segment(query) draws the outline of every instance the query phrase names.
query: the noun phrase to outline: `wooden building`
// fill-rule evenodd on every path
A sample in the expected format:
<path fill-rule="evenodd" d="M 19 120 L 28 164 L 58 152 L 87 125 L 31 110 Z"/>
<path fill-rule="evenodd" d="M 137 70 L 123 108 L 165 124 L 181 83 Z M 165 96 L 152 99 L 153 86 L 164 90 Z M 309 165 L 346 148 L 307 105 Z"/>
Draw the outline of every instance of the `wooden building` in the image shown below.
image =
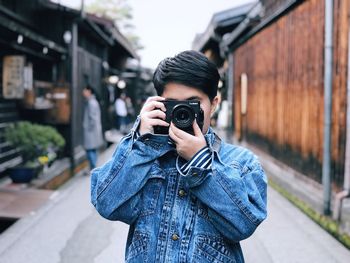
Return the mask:
<path fill-rule="evenodd" d="M 113 70 L 123 71 L 127 58 L 138 58 L 130 44 L 118 30 L 112 22 L 49 1 L 45 0 L 20 1 L 14 0 L 0 0 L 0 165 L 0 178 L 6 169 L 19 163 L 18 150 L 10 146 L 4 139 L 1 132 L 9 123 L 20 120 L 27 120 L 54 126 L 60 131 L 67 141 L 65 155 L 71 157 L 72 164 L 76 165 L 86 158 L 82 145 L 82 127 L 83 103 L 82 90 L 88 83 L 96 89 L 102 110 L 103 128 L 108 129 L 111 125 L 106 117 L 109 103 L 106 80 Z M 16 63 L 17 67 L 14 72 L 20 72 L 22 82 L 18 86 L 18 92 L 8 92 L 16 89 L 2 86 L 4 75 L 4 67 L 10 68 Z"/>
<path fill-rule="evenodd" d="M 242 34 L 231 41 L 230 47 L 233 64 L 234 94 L 234 124 L 236 137 L 257 144 L 277 158 L 282 160 L 307 176 L 321 183 L 322 175 L 324 107 L 324 1 L 311 0 L 307 1 L 266 1 L 261 1 L 265 12 L 259 24 L 248 27 L 248 33 Z M 339 190 L 343 185 L 345 154 L 346 100 L 347 96 L 348 40 L 349 31 L 347 18 L 350 10 L 348 1 L 334 1 L 334 24 L 333 45 L 334 51 L 332 129 L 332 176 L 334 188 Z"/>
<path fill-rule="evenodd" d="M 339 213 L 342 200 L 350 195 L 350 143 L 349 93 L 350 81 L 349 60 L 350 30 L 349 26 L 350 2 L 346 0 L 261 0 L 255 2 L 245 14 L 243 19 L 229 32 L 220 37 L 215 46 L 203 45 L 197 49 L 206 54 L 216 53 L 218 45 L 226 74 L 227 99 L 232 104 L 230 119 L 232 136 L 237 140 L 253 145 L 284 165 L 292 168 L 300 177 L 300 185 L 314 186 L 318 191 L 307 193 L 314 196 L 308 200 L 312 206 L 317 203 L 317 211 L 322 213 L 318 205 L 326 207 L 327 185 L 323 180 L 329 175 L 333 212 Z M 330 78 L 331 96 L 324 96 L 328 79 Z M 285 186 L 289 185 L 282 172 L 277 179 Z M 331 109 L 330 121 L 327 118 L 327 109 Z M 325 168 L 327 162 L 331 165 L 328 174 Z M 332 54 L 333 64 L 328 59 L 327 54 Z M 344 222 L 350 221 L 348 210 Z M 332 40 L 330 45 L 326 41 L 330 35 Z M 325 102 L 331 97 L 331 107 Z M 308 194 L 296 195 L 302 199 Z M 329 21 L 331 23 L 330 30 L 326 30 Z M 328 146 L 330 145 L 330 154 L 326 155 Z M 327 126 L 331 132 L 326 134 Z M 330 138 L 330 143 L 327 143 L 326 137 Z M 329 75 L 326 69 L 330 65 Z M 215 62 L 219 60 L 209 57 Z M 322 188 L 324 192 L 323 201 L 322 197 Z M 350 229 L 346 226 L 348 234 Z M 288 189 L 294 189 L 295 185 Z"/>
<path fill-rule="evenodd" d="M 222 90 L 220 86 L 220 94 L 222 100 L 227 100 L 227 85 L 224 84 L 227 82 L 227 71 L 228 65 L 227 61 L 225 57 L 220 49 L 220 44 L 222 43 L 223 37 L 234 30 L 246 17 L 248 13 L 254 5 L 255 4 L 251 3 L 218 12 L 213 15 L 206 29 L 203 33 L 197 34 L 192 44 L 192 49 L 204 53 L 211 61 L 215 63 L 219 70 L 220 75 L 222 83 Z"/>
<path fill-rule="evenodd" d="M 0 164 L 0 173 L 6 170 L 6 168 L 19 164 L 21 160 L 18 155 L 18 150 L 14 148 L 5 141 L 1 132 L 9 123 L 22 119 L 23 112 L 31 113 L 34 102 L 34 98 L 28 98 L 27 105 L 21 103 L 25 98 L 23 83 L 23 77 L 20 72 L 19 76 L 13 76 L 13 82 L 19 81 L 19 91 L 13 92 L 10 90 L 15 90 L 13 86 L 3 87 L 3 77 L 4 67 L 8 67 L 7 72 L 16 71 L 23 72 L 26 65 L 31 73 L 27 81 L 29 82 L 27 90 L 31 92 L 34 85 L 38 84 L 38 90 L 45 90 L 44 83 L 54 82 L 56 77 L 57 67 L 61 60 L 62 56 L 66 56 L 68 52 L 66 47 L 53 42 L 48 38 L 39 33 L 35 28 L 35 24 L 32 15 L 38 5 L 32 1 L 19 4 L 19 1 L 11 1 L 1 0 L 0 5 L 0 57 L 1 61 L 0 66 Z M 41 117 L 46 110 L 42 102 L 40 106 L 37 104 L 37 112 L 34 114 Z M 28 109 L 24 109 L 28 104 L 32 104 Z M 6 82 L 10 82 L 10 75 L 8 78 Z M 7 63 L 4 62 L 7 55 Z M 16 59 L 19 63 L 15 63 Z M 41 81 L 37 83 L 33 82 Z"/>

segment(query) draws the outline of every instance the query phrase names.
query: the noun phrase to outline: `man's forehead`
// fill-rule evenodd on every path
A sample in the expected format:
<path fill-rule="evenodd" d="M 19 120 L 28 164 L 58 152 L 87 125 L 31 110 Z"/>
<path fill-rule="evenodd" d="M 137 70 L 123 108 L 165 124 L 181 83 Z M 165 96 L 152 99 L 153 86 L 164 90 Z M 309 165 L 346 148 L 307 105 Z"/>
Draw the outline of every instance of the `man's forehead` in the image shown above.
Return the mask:
<path fill-rule="evenodd" d="M 167 99 L 172 100 L 170 99 L 177 100 L 200 100 L 204 99 L 208 97 L 204 92 L 199 89 L 192 87 L 187 86 L 180 84 L 172 83 L 168 83 L 165 87 L 162 95 L 161 96 L 166 98 Z"/>
<path fill-rule="evenodd" d="M 201 100 L 202 98 L 198 96 L 191 96 L 189 97 L 185 97 L 180 99 L 171 97 L 164 97 L 168 100 Z"/>

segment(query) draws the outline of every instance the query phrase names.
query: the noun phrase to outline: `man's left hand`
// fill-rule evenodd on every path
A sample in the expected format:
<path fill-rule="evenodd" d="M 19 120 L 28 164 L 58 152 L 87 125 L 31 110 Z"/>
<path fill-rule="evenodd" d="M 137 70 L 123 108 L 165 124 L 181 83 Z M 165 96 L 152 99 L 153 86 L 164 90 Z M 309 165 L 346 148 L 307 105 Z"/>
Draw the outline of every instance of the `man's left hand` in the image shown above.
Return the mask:
<path fill-rule="evenodd" d="M 188 133 L 178 128 L 172 123 L 171 124 L 169 130 L 169 135 L 176 145 L 176 149 L 178 153 L 180 156 L 188 161 L 189 160 L 200 150 L 207 145 L 206 141 L 195 119 L 193 123 L 193 125 L 194 135 Z"/>

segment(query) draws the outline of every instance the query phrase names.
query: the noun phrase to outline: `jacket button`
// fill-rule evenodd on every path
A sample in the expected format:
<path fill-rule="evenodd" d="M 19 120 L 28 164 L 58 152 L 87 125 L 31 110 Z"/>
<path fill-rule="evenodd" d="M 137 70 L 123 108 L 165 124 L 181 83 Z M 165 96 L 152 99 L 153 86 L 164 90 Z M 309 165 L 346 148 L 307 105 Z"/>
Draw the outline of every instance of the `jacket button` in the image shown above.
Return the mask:
<path fill-rule="evenodd" d="M 199 174 L 197 172 L 192 172 L 194 173 L 191 175 L 196 176 Z"/>
<path fill-rule="evenodd" d="M 180 189 L 178 193 L 180 197 L 182 197 L 186 195 L 186 193 L 182 188 L 181 191 Z"/>
<path fill-rule="evenodd" d="M 172 236 L 172 240 L 175 241 L 176 241 L 180 238 L 179 237 L 177 234 L 173 234 Z"/>

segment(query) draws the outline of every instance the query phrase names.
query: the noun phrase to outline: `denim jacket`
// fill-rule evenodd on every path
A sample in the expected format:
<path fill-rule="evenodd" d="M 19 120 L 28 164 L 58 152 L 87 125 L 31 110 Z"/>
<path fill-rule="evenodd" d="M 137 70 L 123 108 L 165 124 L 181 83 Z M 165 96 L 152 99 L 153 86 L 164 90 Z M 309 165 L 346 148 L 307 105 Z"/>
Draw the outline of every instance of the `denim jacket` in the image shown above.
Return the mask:
<path fill-rule="evenodd" d="M 136 123 L 130 133 L 122 139 L 114 153 L 111 160 L 102 166 L 93 170 L 91 180 L 91 200 L 98 212 L 104 217 L 110 220 L 119 220 L 130 225 L 126 248 L 125 259 L 127 263 L 140 262 L 244 262 L 239 241 L 248 238 L 266 217 L 266 202 L 267 180 L 264 172 L 256 156 L 251 152 L 244 148 L 220 142 L 220 149 L 214 149 L 215 135 L 210 127 L 205 137 L 211 153 L 212 163 L 210 170 L 191 166 L 185 177 L 176 168 L 176 149 L 168 143 L 169 136 L 148 134 L 135 138 Z"/>

